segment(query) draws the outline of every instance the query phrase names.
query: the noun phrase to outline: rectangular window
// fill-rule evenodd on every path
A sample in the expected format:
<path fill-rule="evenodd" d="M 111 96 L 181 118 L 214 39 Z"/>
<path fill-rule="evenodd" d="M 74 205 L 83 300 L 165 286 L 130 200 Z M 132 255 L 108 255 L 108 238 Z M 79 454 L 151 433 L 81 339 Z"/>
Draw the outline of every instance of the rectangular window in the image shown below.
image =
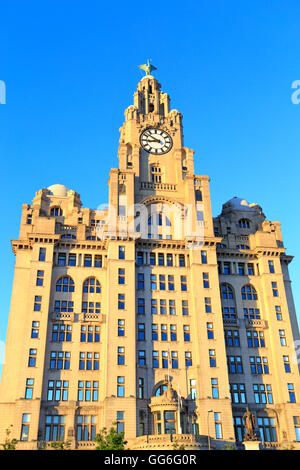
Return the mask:
<path fill-rule="evenodd" d="M 138 397 L 141 399 L 145 398 L 144 397 L 144 378 L 139 378 L 138 381 Z"/>
<path fill-rule="evenodd" d="M 23 441 L 28 441 L 29 433 L 30 418 L 30 414 L 23 414 L 22 417 L 22 422 L 20 440 Z"/>
<path fill-rule="evenodd" d="M 50 352 L 50 369 L 53 370 L 69 370 L 70 368 L 70 352 L 60 351 L 54 351 Z"/>
<path fill-rule="evenodd" d="M 179 256 L 179 267 L 185 267 L 185 255 L 181 254 Z"/>
<path fill-rule="evenodd" d="M 210 287 L 209 282 L 209 273 L 204 273 L 203 271 L 202 275 L 203 281 L 203 288 L 208 288 Z"/>
<path fill-rule="evenodd" d="M 285 330 L 279 330 L 279 334 L 280 342 L 281 346 L 287 346 L 286 338 L 285 334 Z"/>
<path fill-rule="evenodd" d="M 240 346 L 239 331 L 237 330 L 229 330 L 225 329 L 224 331 L 225 339 L 225 345 L 228 347 L 238 347 Z"/>
<path fill-rule="evenodd" d="M 201 260 L 202 264 L 207 264 L 207 252 L 205 251 L 201 251 Z"/>
<path fill-rule="evenodd" d="M 211 378 L 211 382 L 212 396 L 213 399 L 217 399 L 219 398 L 219 394 L 218 379 L 216 378 Z"/>
<path fill-rule="evenodd" d="M 283 356 L 283 358 L 284 368 L 286 373 L 290 373 L 291 371 L 289 356 Z"/>
<path fill-rule="evenodd" d="M 145 314 L 145 299 L 143 298 L 138 298 L 138 314 Z"/>
<path fill-rule="evenodd" d="M 248 263 L 247 268 L 248 266 L 248 275 L 254 275 L 254 265 L 252 263 Z"/>
<path fill-rule="evenodd" d="M 186 276 L 180 276 L 181 280 L 181 291 L 187 291 L 187 280 Z"/>
<path fill-rule="evenodd" d="M 188 325 L 184 325 L 183 328 L 184 341 L 187 342 L 191 341 L 190 340 L 190 326 Z"/>
<path fill-rule="evenodd" d="M 45 437 L 45 441 L 49 442 L 50 441 L 64 440 L 65 432 L 65 416 L 57 415 L 48 415 L 46 416 Z"/>
<path fill-rule="evenodd" d="M 123 347 L 118 347 L 118 359 L 117 364 L 120 365 L 124 365 L 125 363 L 125 348 Z"/>
<path fill-rule="evenodd" d="M 117 426 L 117 433 L 119 434 L 125 432 L 125 415 L 124 411 L 117 411 L 117 422 L 116 420 Z"/>
<path fill-rule="evenodd" d="M 144 341 L 146 339 L 145 336 L 145 324 L 143 323 L 139 323 L 138 326 L 138 340 L 140 341 Z"/>
<path fill-rule="evenodd" d="M 293 420 L 295 432 L 295 440 L 298 442 L 300 442 L 300 421 L 299 416 L 293 416 Z"/>
<path fill-rule="evenodd" d="M 32 378 L 27 378 L 26 381 L 25 395 L 25 399 L 32 399 L 33 397 L 34 379 Z"/>
<path fill-rule="evenodd" d="M 68 257 L 68 266 L 76 266 L 76 254 L 70 253 Z"/>
<path fill-rule="evenodd" d="M 269 269 L 269 273 L 275 273 L 274 264 L 274 262 L 270 260 L 268 262 Z"/>
<path fill-rule="evenodd" d="M 261 440 L 265 442 L 277 442 L 276 428 L 275 423 L 275 419 L 266 417 L 262 418 L 263 417 L 257 417 L 257 422 L 260 434 Z"/>
<path fill-rule="evenodd" d="M 33 321 L 32 324 L 31 334 L 31 338 L 38 338 L 39 336 L 39 329 L 40 325 L 38 321 Z"/>
<path fill-rule="evenodd" d="M 190 397 L 192 400 L 197 398 L 197 394 L 196 381 L 195 379 L 190 379 L 189 383 L 190 385 Z"/>
<path fill-rule="evenodd" d="M 157 324 L 152 324 L 152 341 L 154 341 L 158 340 L 158 328 Z"/>
<path fill-rule="evenodd" d="M 216 367 L 216 353 L 214 349 L 210 349 L 209 352 L 209 361 L 210 367 Z"/>
<path fill-rule="evenodd" d="M 228 262 L 224 262 L 223 265 L 223 274 L 228 275 L 232 274 L 231 273 L 231 264 Z"/>
<path fill-rule="evenodd" d="M 119 268 L 118 271 L 118 284 L 120 285 L 124 285 L 125 283 L 125 269 L 121 268 Z"/>
<path fill-rule="evenodd" d="M 60 323 L 56 323 L 52 325 L 52 338 L 51 336 L 52 341 L 71 341 L 72 337 L 72 325 L 68 324 Z"/>
<path fill-rule="evenodd" d="M 166 315 L 167 313 L 166 304 L 166 300 L 164 299 L 160 299 L 160 314 L 162 315 Z"/>
<path fill-rule="evenodd" d="M 170 291 L 174 291 L 174 276 L 172 275 L 168 275 L 168 290 Z"/>
<path fill-rule="evenodd" d="M 138 273 L 137 284 L 137 289 L 144 289 L 145 286 L 144 281 L 144 274 L 142 273 Z"/>
<path fill-rule="evenodd" d="M 212 311 L 211 302 L 211 298 L 205 298 L 205 312 L 207 313 L 211 313 Z"/>
<path fill-rule="evenodd" d="M 207 338 L 210 339 L 214 339 L 214 337 L 213 324 L 211 323 L 206 323 L 207 331 Z"/>
<path fill-rule="evenodd" d="M 76 420 L 76 435 L 77 441 L 92 441 L 95 439 L 96 433 L 96 416 L 82 415 L 77 415 Z"/>
<path fill-rule="evenodd" d="M 176 315 L 175 300 L 171 299 L 169 299 L 169 315 Z"/>
<path fill-rule="evenodd" d="M 40 296 L 35 296 L 34 303 L 34 311 L 41 311 L 41 307 L 42 297 Z"/>
<path fill-rule="evenodd" d="M 94 260 L 94 267 L 99 268 L 103 267 L 102 266 L 102 256 L 100 255 L 95 255 Z"/>
<path fill-rule="evenodd" d="M 155 368 L 159 368 L 159 355 L 158 351 L 153 351 L 152 356 L 152 367 Z"/>
<path fill-rule="evenodd" d="M 167 266 L 173 266 L 173 255 L 171 254 L 167 254 Z"/>
<path fill-rule="evenodd" d="M 241 275 L 245 275 L 245 267 L 244 263 L 238 263 L 238 274 Z"/>
<path fill-rule="evenodd" d="M 290 383 L 288 385 L 289 401 L 291 403 L 296 403 L 296 399 L 294 387 L 294 384 Z"/>
<path fill-rule="evenodd" d="M 277 282 L 273 282 L 271 283 L 272 287 L 273 297 L 278 297 L 279 295 L 277 286 Z"/>
<path fill-rule="evenodd" d="M 99 393 L 99 382 L 97 381 L 78 381 L 78 387 L 77 400 L 79 401 L 94 402 L 98 401 Z"/>
<path fill-rule="evenodd" d="M 270 403 L 268 404 L 273 404 L 273 398 L 271 385 L 267 384 L 253 384 L 253 390 L 255 403 L 260 404 L 265 404 Z"/>
<path fill-rule="evenodd" d="M 43 286 L 44 276 L 44 271 L 42 270 L 38 270 L 37 273 L 36 282 L 36 286 Z"/>
<path fill-rule="evenodd" d="M 156 290 L 157 288 L 156 276 L 155 274 L 151 274 L 150 277 L 150 284 L 151 290 Z"/>
<path fill-rule="evenodd" d="M 168 341 L 167 325 L 163 324 L 161 326 L 161 341 Z"/>
<path fill-rule="evenodd" d="M 241 356 L 227 356 L 227 360 L 228 372 L 230 374 L 242 374 L 243 372 L 243 367 L 242 360 Z"/>
<path fill-rule="evenodd" d="M 230 396 L 232 403 L 242 403 L 240 404 L 246 403 L 246 391 L 245 384 L 239 383 L 234 383 L 230 384 Z"/>
<path fill-rule="evenodd" d="M 137 265 L 141 266 L 142 264 L 143 266 L 143 252 L 137 252 L 137 256 L 136 259 Z"/>
<path fill-rule="evenodd" d="M 82 304 L 82 312 L 85 313 L 101 313 L 101 303 L 99 302 L 89 302 L 83 301 Z M 68 302 L 68 311 L 74 311 L 73 310 L 73 302 Z M 67 303 L 63 301 L 62 304 Z"/>
<path fill-rule="evenodd" d="M 84 255 L 84 267 L 92 267 L 92 256 L 90 255 L 86 255 L 88 254 Z"/>
<path fill-rule="evenodd" d="M 151 299 L 151 314 L 153 315 L 157 314 L 157 299 Z"/>
<path fill-rule="evenodd" d="M 276 318 L 278 321 L 282 321 L 282 317 L 281 306 L 275 306 L 275 310 Z"/>
<path fill-rule="evenodd" d="M 170 325 L 170 340 L 173 341 L 177 341 L 177 330 L 176 325 Z"/>
<path fill-rule="evenodd" d="M 146 364 L 146 352 L 143 350 L 139 350 L 138 353 L 138 365 L 143 366 L 147 365 Z"/>
<path fill-rule="evenodd" d="M 164 266 L 164 254 L 162 253 L 158 253 L 158 266 Z"/>
<path fill-rule="evenodd" d="M 263 357 L 257 356 L 255 357 L 251 357 L 249 358 L 250 362 L 250 366 L 251 374 L 269 374 L 269 368 L 268 361 L 267 357 Z"/>
<path fill-rule="evenodd" d="M 150 265 L 152 266 L 156 265 L 156 254 L 154 253 L 150 253 L 150 258 L 149 262 L 150 260 Z"/>
<path fill-rule="evenodd" d="M 125 247 L 123 246 L 119 246 L 119 260 L 124 260 L 125 258 Z"/>
<path fill-rule="evenodd" d="M 222 430 L 221 417 L 221 413 L 215 412 L 214 415 L 215 425 L 215 429 L 216 439 L 222 439 Z"/>
<path fill-rule="evenodd" d="M 29 350 L 28 367 L 35 367 L 36 365 L 36 361 L 37 349 L 31 349 Z"/>
<path fill-rule="evenodd" d="M 46 248 L 40 248 L 39 253 L 39 261 L 43 261 L 41 262 L 45 261 L 46 257 Z"/>
<path fill-rule="evenodd" d="M 66 253 L 59 253 L 58 256 L 58 266 L 66 266 Z"/>
<path fill-rule="evenodd" d="M 192 353 L 190 351 L 186 351 L 185 354 L 185 366 L 187 367 L 192 366 Z"/>
<path fill-rule="evenodd" d="M 118 376 L 117 379 L 117 396 L 120 397 L 124 397 L 125 395 L 125 377 L 123 376 Z"/>
<path fill-rule="evenodd" d="M 185 316 L 189 315 L 188 301 L 186 300 L 182 300 L 182 315 L 187 315 Z"/>
<path fill-rule="evenodd" d="M 121 309 L 125 309 L 125 294 L 118 294 L 118 307 L 119 311 Z"/>
<path fill-rule="evenodd" d="M 118 336 L 124 336 L 125 334 L 125 320 L 123 319 L 119 319 L 118 322 Z"/>
<path fill-rule="evenodd" d="M 47 401 L 68 401 L 69 382 L 68 381 L 56 380 L 49 380 L 48 382 L 47 397 Z"/>
<path fill-rule="evenodd" d="M 246 330 L 247 340 L 249 349 L 250 348 L 266 347 L 265 346 L 264 331 L 248 330 Z"/>
<path fill-rule="evenodd" d="M 178 353 L 176 351 L 172 351 L 171 354 L 171 368 L 174 369 L 178 369 Z"/>
<path fill-rule="evenodd" d="M 165 276 L 166 275 L 159 275 L 159 288 L 160 290 L 164 290 L 166 289 Z"/>
<path fill-rule="evenodd" d="M 100 342 L 100 327 L 96 325 L 81 325 L 80 342 L 86 342 L 90 343 L 95 342 Z"/>

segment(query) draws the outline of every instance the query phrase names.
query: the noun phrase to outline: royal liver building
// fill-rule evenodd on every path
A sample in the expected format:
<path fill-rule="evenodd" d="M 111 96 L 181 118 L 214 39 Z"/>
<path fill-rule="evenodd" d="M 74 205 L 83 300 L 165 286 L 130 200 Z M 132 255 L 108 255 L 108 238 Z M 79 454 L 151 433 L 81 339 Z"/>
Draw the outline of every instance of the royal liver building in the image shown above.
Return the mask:
<path fill-rule="evenodd" d="M 84 208 L 79 194 L 59 183 L 37 191 L 31 204 L 23 204 L 19 237 L 11 242 L 16 259 L 0 395 L 0 442 L 4 442 L 6 430 L 11 430 L 10 437 L 18 440 L 17 449 L 38 449 L 60 440 L 70 443 L 73 449 L 93 449 L 95 435 L 104 427 L 116 426 L 118 432 L 124 431 L 130 449 L 173 449 L 180 445 L 186 449 L 263 448 L 300 448 L 300 390 L 298 362 L 299 335 L 288 269 L 292 257 L 286 254 L 279 223 L 267 220 L 260 206 L 235 197 L 223 205 L 221 215 L 212 218 L 208 176 L 194 174 L 194 151 L 185 146 L 181 112 L 170 108 L 170 98 L 151 73 L 154 68 L 148 64 L 133 96 L 133 104 L 125 110 L 125 120 L 121 128 L 118 154 L 119 166 L 109 172 L 109 207 L 98 209 Z"/>

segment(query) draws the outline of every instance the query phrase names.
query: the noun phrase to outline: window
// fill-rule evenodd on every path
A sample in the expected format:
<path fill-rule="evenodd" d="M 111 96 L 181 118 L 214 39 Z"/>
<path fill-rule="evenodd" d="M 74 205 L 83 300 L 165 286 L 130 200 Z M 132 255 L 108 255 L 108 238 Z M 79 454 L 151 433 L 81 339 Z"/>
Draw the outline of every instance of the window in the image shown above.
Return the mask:
<path fill-rule="evenodd" d="M 58 266 L 66 266 L 66 253 L 59 253 L 58 256 Z"/>
<path fill-rule="evenodd" d="M 121 268 L 119 268 L 118 271 L 118 284 L 120 285 L 124 285 L 125 283 L 125 269 Z"/>
<path fill-rule="evenodd" d="M 202 273 L 203 283 L 203 288 L 209 288 L 209 274 L 207 273 Z"/>
<path fill-rule="evenodd" d="M 43 286 L 44 276 L 44 271 L 42 270 L 38 270 L 37 273 L 36 282 L 36 286 Z"/>
<path fill-rule="evenodd" d="M 197 394 L 196 381 L 195 379 L 191 379 L 189 380 L 190 388 L 190 397 L 191 399 L 195 399 L 197 398 Z"/>
<path fill-rule="evenodd" d="M 250 228 L 250 221 L 247 219 L 240 219 L 238 223 L 238 226 L 241 228 Z"/>
<path fill-rule="evenodd" d="M 76 420 L 76 437 L 77 441 L 94 441 L 96 434 L 96 416 L 82 415 L 77 415 Z"/>
<path fill-rule="evenodd" d="M 101 312 L 101 303 L 99 302 L 91 302 L 83 301 L 82 304 L 82 313 L 100 314 Z"/>
<path fill-rule="evenodd" d="M 281 306 L 275 306 L 275 310 L 276 318 L 278 321 L 282 321 L 282 317 Z"/>
<path fill-rule="evenodd" d="M 184 341 L 187 342 L 191 341 L 190 340 L 190 326 L 188 325 L 184 325 L 183 328 Z"/>
<path fill-rule="evenodd" d="M 210 367 L 216 367 L 216 353 L 214 349 L 210 349 L 209 352 L 209 361 Z"/>
<path fill-rule="evenodd" d="M 94 402 L 98 401 L 99 391 L 99 382 L 97 381 L 78 381 L 78 385 L 77 400 L 80 401 L 84 401 L 88 402 L 92 401 Z"/>
<path fill-rule="evenodd" d="M 80 342 L 86 342 L 90 343 L 95 342 L 97 343 L 100 342 L 100 327 L 96 325 L 81 325 Z"/>
<path fill-rule="evenodd" d="M 269 269 L 269 273 L 275 273 L 274 264 L 274 262 L 270 260 L 268 262 Z"/>
<path fill-rule="evenodd" d="M 31 338 L 38 338 L 39 336 L 39 327 L 40 325 L 38 321 L 33 321 L 32 324 L 31 334 Z"/>
<path fill-rule="evenodd" d="M 236 319 L 236 311 L 235 307 L 222 307 L 223 314 L 223 318 L 226 319 Z"/>
<path fill-rule="evenodd" d="M 46 257 L 46 248 L 40 248 L 39 253 L 39 261 L 43 261 L 41 262 L 45 261 Z"/>
<path fill-rule="evenodd" d="M 163 324 L 161 326 L 161 341 L 166 341 L 168 340 L 167 329 L 167 325 Z"/>
<path fill-rule="evenodd" d="M 179 267 L 185 267 L 185 255 L 181 254 L 179 256 Z"/>
<path fill-rule="evenodd" d="M 205 312 L 207 313 L 211 313 L 212 311 L 211 302 L 211 298 L 205 298 Z"/>
<path fill-rule="evenodd" d="M 176 315 L 175 300 L 171 299 L 169 299 L 169 314 L 172 315 Z"/>
<path fill-rule="evenodd" d="M 69 252 L 68 261 L 68 266 L 76 266 L 76 254 L 70 253 Z"/>
<path fill-rule="evenodd" d="M 31 349 L 29 350 L 28 367 L 35 367 L 36 365 L 36 361 L 37 349 Z"/>
<path fill-rule="evenodd" d="M 159 286 L 160 290 L 165 290 L 166 286 L 165 281 L 165 275 L 159 275 Z"/>
<path fill-rule="evenodd" d="M 187 281 L 186 276 L 182 276 L 180 277 L 181 279 L 181 291 L 187 291 Z"/>
<path fill-rule="evenodd" d="M 167 266 L 173 266 L 173 255 L 171 254 L 167 254 Z"/>
<path fill-rule="evenodd" d="M 233 299 L 233 290 L 229 284 L 221 284 L 221 295 L 222 299 Z"/>
<path fill-rule="evenodd" d="M 42 297 L 40 296 L 35 296 L 34 303 L 34 311 L 41 311 L 41 307 Z"/>
<path fill-rule="evenodd" d="M 265 404 L 270 403 L 268 404 L 273 404 L 273 400 L 272 389 L 271 385 L 267 384 L 253 384 L 254 399 L 256 404 Z"/>
<path fill-rule="evenodd" d="M 125 334 L 125 320 L 123 319 L 118 319 L 118 336 L 124 336 Z"/>
<path fill-rule="evenodd" d="M 119 260 L 121 260 L 125 259 L 125 247 L 123 246 L 119 246 Z"/>
<path fill-rule="evenodd" d="M 145 314 L 145 299 L 143 298 L 138 298 L 138 314 Z"/>
<path fill-rule="evenodd" d="M 28 214 L 27 216 L 26 223 L 28 224 L 32 224 L 32 214 Z"/>
<path fill-rule="evenodd" d="M 248 273 L 249 277 L 251 275 L 254 275 L 254 267 L 253 263 L 249 263 L 247 265 Z"/>
<path fill-rule="evenodd" d="M 64 369 L 65 370 L 69 370 L 70 368 L 70 356 L 71 358 L 70 352 L 58 351 L 53 351 L 51 352 L 50 353 L 50 369 L 53 370 L 60 370 Z"/>
<path fill-rule="evenodd" d="M 159 368 L 159 355 L 158 351 L 153 351 L 152 356 L 152 367 L 155 368 Z"/>
<path fill-rule="evenodd" d="M 68 276 L 63 276 L 58 279 L 56 283 L 56 292 L 74 292 L 75 288 L 74 282 L 72 278 Z"/>
<path fill-rule="evenodd" d="M 300 421 L 299 416 L 293 416 L 293 420 L 295 432 L 296 440 L 298 442 L 300 442 Z"/>
<path fill-rule="evenodd" d="M 174 369 L 178 369 L 178 353 L 175 351 L 171 351 L 171 368 Z"/>
<path fill-rule="evenodd" d="M 166 370 L 169 366 L 169 355 L 168 351 L 162 351 L 162 368 L 166 368 Z"/>
<path fill-rule="evenodd" d="M 29 431 L 30 418 L 30 414 L 23 414 L 22 417 L 22 422 L 20 440 L 23 441 L 28 441 Z"/>
<path fill-rule="evenodd" d="M 63 214 L 63 212 L 61 208 L 59 207 L 52 207 L 50 210 L 50 216 L 62 216 Z"/>
<path fill-rule="evenodd" d="M 245 384 L 239 383 L 231 383 L 230 386 L 230 396 L 232 403 L 242 403 L 242 404 L 247 402 L 246 397 L 246 391 Z"/>
<path fill-rule="evenodd" d="M 257 294 L 255 289 L 251 284 L 244 286 L 241 291 L 243 301 L 244 300 L 257 300 Z"/>
<path fill-rule="evenodd" d="M 223 265 L 223 274 L 228 275 L 232 274 L 231 273 L 231 263 L 229 262 L 224 262 Z"/>
<path fill-rule="evenodd" d="M 71 341 L 72 337 L 72 324 L 56 323 L 52 325 L 52 341 L 56 342 L 59 341 Z"/>
<path fill-rule="evenodd" d="M 143 350 L 139 350 L 138 353 L 138 365 L 143 366 L 147 365 L 146 364 L 146 352 Z"/>
<path fill-rule="evenodd" d="M 136 259 L 137 265 L 143 265 L 143 252 L 137 252 L 137 256 Z"/>
<path fill-rule="evenodd" d="M 243 372 L 243 367 L 242 360 L 241 356 L 227 356 L 227 360 L 228 372 L 230 374 L 242 374 Z"/>
<path fill-rule="evenodd" d="M 269 370 L 268 359 L 267 357 L 263 357 L 257 356 L 255 357 L 251 357 L 249 358 L 250 362 L 250 366 L 251 374 L 269 374 Z"/>
<path fill-rule="evenodd" d="M 272 285 L 272 289 L 273 297 L 278 297 L 279 295 L 277 286 L 277 282 L 272 282 L 271 285 Z"/>
<path fill-rule="evenodd" d="M 228 347 L 240 347 L 240 343 L 239 332 L 238 330 L 229 330 L 225 329 L 224 331 L 225 341 L 225 345 Z"/>
<path fill-rule="evenodd" d="M 100 283 L 96 278 L 92 277 L 91 277 L 87 279 L 86 279 L 83 284 L 83 293 L 101 293 L 101 287 Z"/>
<path fill-rule="evenodd" d="M 121 309 L 125 309 L 125 294 L 118 294 L 118 307 L 119 311 Z"/>
<path fill-rule="evenodd" d="M 79 355 L 79 370 L 99 370 L 99 353 L 97 352 L 80 352 Z"/>
<path fill-rule="evenodd" d="M 45 436 L 45 441 L 51 441 L 64 440 L 65 432 L 65 416 L 57 415 L 46 415 Z"/>
<path fill-rule="evenodd" d="M 138 398 L 143 399 L 144 397 L 144 378 L 138 378 Z"/>
<path fill-rule="evenodd" d="M 245 428 L 243 422 L 243 418 L 241 417 L 236 416 L 234 417 L 233 418 L 234 424 L 234 428 L 236 441 L 241 442 L 242 442 L 245 434 Z"/>
<path fill-rule="evenodd" d="M 182 315 L 189 315 L 189 313 L 188 300 L 182 300 Z"/>
<path fill-rule="evenodd" d="M 120 365 L 124 365 L 125 363 L 125 348 L 123 347 L 118 347 L 118 357 L 117 364 Z"/>
<path fill-rule="evenodd" d="M 214 337 L 213 324 L 211 323 L 206 323 L 207 331 L 207 338 L 210 339 L 214 339 Z"/>
<path fill-rule="evenodd" d="M 207 252 L 205 251 L 201 251 L 201 260 L 202 264 L 207 264 Z"/>
<path fill-rule="evenodd" d="M 174 291 L 174 276 L 172 275 L 168 275 L 168 290 L 170 291 Z"/>
<path fill-rule="evenodd" d="M 276 442 L 277 440 L 275 421 L 275 419 L 274 418 L 264 417 L 257 417 L 257 422 L 262 442 Z"/>
<path fill-rule="evenodd" d="M 32 378 L 27 378 L 26 381 L 25 395 L 25 399 L 32 399 L 33 397 L 34 379 Z"/>
<path fill-rule="evenodd" d="M 144 341 L 145 339 L 145 324 L 143 323 L 139 323 L 138 326 L 138 340 L 140 341 Z"/>
<path fill-rule="evenodd" d="M 238 274 L 241 275 L 245 275 L 245 264 L 243 263 L 238 263 Z"/>
<path fill-rule="evenodd" d="M 290 383 L 288 385 L 289 401 L 291 403 L 296 403 L 296 399 L 294 387 L 294 384 Z"/>
<path fill-rule="evenodd" d="M 175 421 L 175 412 L 173 411 L 164 411 L 164 420 L 165 434 L 175 434 L 176 430 Z"/>
<path fill-rule="evenodd" d="M 149 262 L 150 260 L 150 265 L 152 266 L 156 265 L 156 257 L 155 253 L 150 253 L 150 258 Z"/>
<path fill-rule="evenodd" d="M 144 274 L 142 273 L 138 273 L 137 289 L 144 289 L 145 285 L 144 284 Z"/>
<path fill-rule="evenodd" d="M 260 310 L 257 308 L 244 308 L 243 310 L 244 314 L 244 318 L 247 319 L 260 319 Z"/>
<path fill-rule="evenodd" d="M 192 366 L 192 353 L 190 351 L 186 351 L 185 354 L 185 366 L 187 367 Z"/>
<path fill-rule="evenodd" d="M 152 316 L 153 314 L 157 314 L 157 299 L 151 299 L 151 312 Z"/>
<path fill-rule="evenodd" d="M 48 382 L 47 397 L 47 401 L 67 401 L 68 399 L 69 383 L 68 381 L 58 380 L 49 380 Z"/>
<path fill-rule="evenodd" d="M 279 330 L 279 334 L 280 342 L 281 346 L 287 346 L 286 338 L 285 334 L 285 330 Z"/>
<path fill-rule="evenodd" d="M 124 411 L 117 411 L 117 422 L 116 420 L 117 426 L 117 432 L 118 434 L 126 432 L 125 431 L 125 424 Z"/>
<path fill-rule="evenodd" d="M 166 304 L 166 300 L 164 299 L 160 299 L 160 314 L 162 315 L 166 315 L 167 313 Z"/>
<path fill-rule="evenodd" d="M 120 397 L 124 397 L 125 393 L 125 377 L 123 376 L 118 376 L 117 379 L 117 396 Z"/>
<path fill-rule="evenodd" d="M 156 276 L 155 274 L 151 274 L 150 277 L 150 286 L 151 290 L 156 290 L 157 288 Z"/>
<path fill-rule="evenodd" d="M 211 378 L 211 383 L 212 397 L 213 399 L 217 399 L 219 398 L 219 394 L 218 379 L 216 378 Z"/>
<path fill-rule="evenodd" d="M 158 266 L 164 266 L 164 254 L 162 253 L 158 253 Z"/>
<path fill-rule="evenodd" d="M 251 348 L 265 347 L 264 331 L 248 330 L 246 332 L 247 337 L 248 347 Z"/>
<path fill-rule="evenodd" d="M 215 429 L 216 439 L 222 439 L 222 430 L 221 417 L 221 413 L 216 412 L 214 413 Z"/>
<path fill-rule="evenodd" d="M 289 356 L 283 356 L 283 358 L 284 368 L 286 373 L 290 373 L 291 371 Z"/>
<path fill-rule="evenodd" d="M 152 324 L 152 341 L 154 341 L 158 340 L 158 328 L 157 324 Z"/>
<path fill-rule="evenodd" d="M 177 341 L 177 329 L 176 325 L 171 324 L 170 327 L 170 340 L 173 341 Z"/>

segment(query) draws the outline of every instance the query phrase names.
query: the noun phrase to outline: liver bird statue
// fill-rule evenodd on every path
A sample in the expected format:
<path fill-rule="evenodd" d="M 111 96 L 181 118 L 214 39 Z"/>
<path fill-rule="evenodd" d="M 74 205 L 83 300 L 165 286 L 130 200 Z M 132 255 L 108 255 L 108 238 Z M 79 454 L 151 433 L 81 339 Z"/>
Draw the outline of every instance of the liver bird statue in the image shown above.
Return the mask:
<path fill-rule="evenodd" d="M 153 70 L 157 70 L 157 68 L 155 66 L 151 65 L 149 60 L 148 58 L 147 64 L 144 64 L 137 66 L 141 69 L 145 71 L 146 75 L 150 75 L 152 71 Z"/>

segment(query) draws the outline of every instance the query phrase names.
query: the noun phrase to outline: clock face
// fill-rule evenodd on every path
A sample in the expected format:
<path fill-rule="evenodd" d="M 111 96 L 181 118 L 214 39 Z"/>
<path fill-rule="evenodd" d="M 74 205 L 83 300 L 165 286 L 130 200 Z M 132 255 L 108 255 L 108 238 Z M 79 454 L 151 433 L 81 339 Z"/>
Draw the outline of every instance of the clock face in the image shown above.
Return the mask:
<path fill-rule="evenodd" d="M 159 155 L 169 152 L 173 144 L 171 136 L 165 131 L 161 129 L 153 128 L 148 128 L 143 131 L 140 137 L 140 143 L 143 149 L 152 154 Z"/>

